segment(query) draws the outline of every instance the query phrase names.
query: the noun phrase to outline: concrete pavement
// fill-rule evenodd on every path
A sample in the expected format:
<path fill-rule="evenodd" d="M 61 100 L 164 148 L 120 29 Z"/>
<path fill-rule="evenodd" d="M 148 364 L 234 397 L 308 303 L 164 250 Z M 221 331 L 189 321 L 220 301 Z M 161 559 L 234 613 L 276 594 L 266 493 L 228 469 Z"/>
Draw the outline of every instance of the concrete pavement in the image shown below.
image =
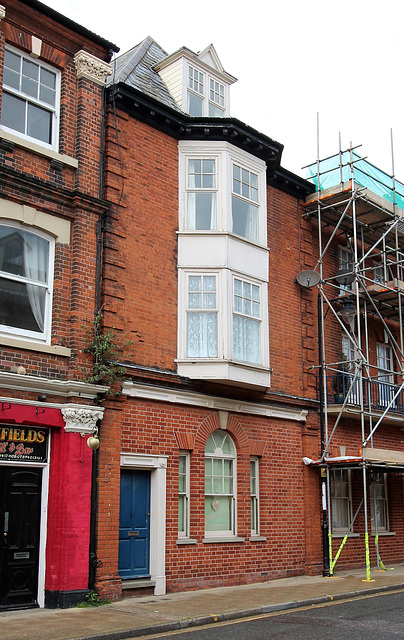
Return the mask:
<path fill-rule="evenodd" d="M 305 576 L 286 578 L 250 585 L 217 588 L 158 596 L 133 597 L 99 607 L 58 610 L 38 609 L 4 612 L 0 613 L 0 640 L 119 640 L 210 623 L 217 621 L 234 619 L 322 603 L 334 600 L 375 593 L 404 589 L 404 564 L 395 564 L 393 570 L 378 572 L 371 570 L 372 582 L 363 581 L 366 577 L 365 570 L 339 571 L 334 578 Z"/>

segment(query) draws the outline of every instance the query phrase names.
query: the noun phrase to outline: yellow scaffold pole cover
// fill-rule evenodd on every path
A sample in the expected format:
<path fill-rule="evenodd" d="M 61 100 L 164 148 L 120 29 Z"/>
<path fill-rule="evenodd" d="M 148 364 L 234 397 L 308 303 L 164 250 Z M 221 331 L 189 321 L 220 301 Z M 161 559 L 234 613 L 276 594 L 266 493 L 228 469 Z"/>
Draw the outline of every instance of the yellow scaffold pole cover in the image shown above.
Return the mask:
<path fill-rule="evenodd" d="M 346 542 L 348 538 L 348 534 L 346 534 L 343 539 L 341 543 L 334 559 L 331 563 L 330 566 L 330 574 L 333 574 L 334 567 L 337 562 L 339 557 Z"/>
<path fill-rule="evenodd" d="M 378 548 L 378 542 L 379 534 L 376 534 L 375 539 L 375 544 L 378 556 L 379 566 L 380 566 L 382 571 L 385 571 L 394 570 L 394 567 L 388 568 L 386 568 L 381 558 Z"/>
<path fill-rule="evenodd" d="M 364 582 L 372 582 L 375 580 L 370 578 L 370 563 L 369 542 L 369 536 L 368 532 L 365 532 L 365 543 L 366 571 L 366 579 L 362 580 Z"/>

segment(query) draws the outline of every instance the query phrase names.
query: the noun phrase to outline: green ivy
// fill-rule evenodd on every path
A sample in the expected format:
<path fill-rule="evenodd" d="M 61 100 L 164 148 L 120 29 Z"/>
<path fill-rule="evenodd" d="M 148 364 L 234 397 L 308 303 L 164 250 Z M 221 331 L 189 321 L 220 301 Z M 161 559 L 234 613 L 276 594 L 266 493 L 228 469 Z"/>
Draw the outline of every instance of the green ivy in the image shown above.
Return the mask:
<path fill-rule="evenodd" d="M 127 341 L 120 346 L 117 344 L 117 336 L 113 328 L 103 332 L 102 325 L 102 313 L 98 312 L 93 320 L 91 330 L 88 331 L 88 341 L 87 346 L 81 351 L 92 356 L 93 364 L 93 368 L 92 375 L 86 376 L 84 381 L 93 384 L 103 384 L 111 387 L 117 381 L 123 381 L 126 371 L 124 367 L 119 364 L 119 360 L 125 346 L 133 345 L 133 341 Z M 111 391 L 106 393 L 112 393 Z"/>

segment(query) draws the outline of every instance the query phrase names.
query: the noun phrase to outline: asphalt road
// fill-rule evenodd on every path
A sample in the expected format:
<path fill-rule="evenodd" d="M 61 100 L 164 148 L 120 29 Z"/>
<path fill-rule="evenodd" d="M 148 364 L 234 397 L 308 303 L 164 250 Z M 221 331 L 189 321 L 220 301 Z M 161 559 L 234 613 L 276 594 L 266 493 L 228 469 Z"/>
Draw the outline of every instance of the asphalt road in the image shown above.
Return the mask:
<path fill-rule="evenodd" d="M 404 590 L 397 593 L 356 598 L 348 601 L 343 601 L 277 614 L 273 614 L 191 629 L 186 632 L 179 632 L 143 637 L 148 639 L 157 638 L 176 640 L 341 640 L 349 639 L 358 640 L 391 640 L 395 638 L 404 638 Z"/>

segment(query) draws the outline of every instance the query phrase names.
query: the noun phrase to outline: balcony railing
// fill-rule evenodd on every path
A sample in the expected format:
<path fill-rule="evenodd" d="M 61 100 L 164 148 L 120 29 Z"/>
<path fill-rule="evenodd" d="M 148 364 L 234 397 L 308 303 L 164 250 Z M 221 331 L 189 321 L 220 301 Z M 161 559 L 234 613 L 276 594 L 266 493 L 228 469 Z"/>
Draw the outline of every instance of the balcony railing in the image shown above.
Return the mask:
<path fill-rule="evenodd" d="M 388 412 L 404 414 L 404 389 L 393 399 L 399 388 L 397 385 L 388 382 L 377 380 L 362 380 L 363 397 L 363 401 L 365 409 L 371 407 L 372 410 L 384 411 L 391 402 Z M 328 405 L 343 404 L 347 397 L 346 405 L 360 406 L 360 383 L 357 379 L 352 386 L 353 374 L 341 372 L 341 373 L 326 376 L 326 385 L 325 394 Z"/>

